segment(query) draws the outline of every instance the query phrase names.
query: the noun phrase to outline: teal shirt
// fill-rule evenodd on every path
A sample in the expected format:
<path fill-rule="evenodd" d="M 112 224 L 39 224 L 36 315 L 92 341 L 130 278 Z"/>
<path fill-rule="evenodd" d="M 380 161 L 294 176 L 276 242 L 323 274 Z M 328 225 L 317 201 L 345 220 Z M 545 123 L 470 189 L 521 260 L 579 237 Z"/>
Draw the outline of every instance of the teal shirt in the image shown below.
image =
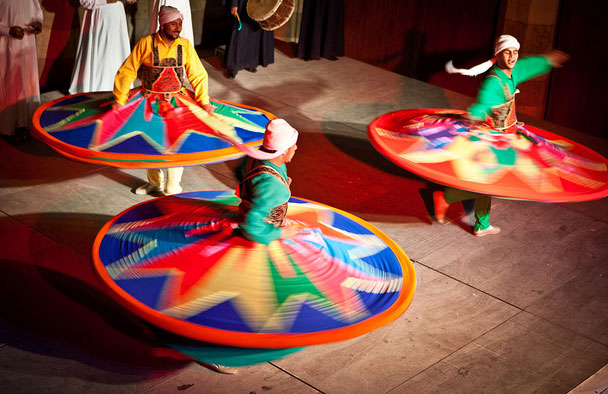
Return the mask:
<path fill-rule="evenodd" d="M 281 229 L 265 221 L 272 209 L 286 202 L 290 196 L 290 191 L 282 182 L 275 177 L 267 173 L 263 173 L 254 177 L 250 181 L 250 195 L 251 207 L 239 225 L 237 229 L 242 236 L 250 240 L 268 245 L 272 241 L 281 237 Z M 253 161 L 251 168 L 261 165 L 266 165 L 272 167 L 288 182 L 287 171 L 285 164 L 278 166 L 266 160 L 262 161 L 248 159 Z"/>
<path fill-rule="evenodd" d="M 501 69 L 494 65 L 493 69 L 501 80 L 493 77 L 486 77 L 482 84 L 477 98 L 477 102 L 471 106 L 468 110 L 472 118 L 484 120 L 490 115 L 493 106 L 504 104 L 506 100 L 502 85 L 506 83 L 512 95 L 514 93 L 518 84 L 550 71 L 551 67 L 546 56 L 535 56 L 519 59 L 512 71 L 512 75 L 510 79 Z"/>

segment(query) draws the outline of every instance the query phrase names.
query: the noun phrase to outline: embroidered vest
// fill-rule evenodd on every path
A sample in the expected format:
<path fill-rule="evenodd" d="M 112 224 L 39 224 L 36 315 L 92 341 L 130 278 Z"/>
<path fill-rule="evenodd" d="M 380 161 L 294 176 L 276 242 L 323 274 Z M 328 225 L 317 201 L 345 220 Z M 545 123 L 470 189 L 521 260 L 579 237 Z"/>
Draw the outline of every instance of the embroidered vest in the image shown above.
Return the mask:
<path fill-rule="evenodd" d="M 494 106 L 491 109 L 491 126 L 496 129 L 500 130 L 504 130 L 508 129 L 516 124 L 517 120 L 515 106 L 515 93 L 511 93 L 508 85 L 503 83 L 499 76 L 498 76 L 494 70 L 490 70 L 488 77 L 493 77 L 498 79 L 503 89 L 505 97 L 505 103 L 500 105 Z"/>
<path fill-rule="evenodd" d="M 238 196 L 242 199 L 239 209 L 240 219 L 242 220 L 251 208 L 252 204 L 250 199 L 251 193 L 251 184 L 250 180 L 263 173 L 269 174 L 280 180 L 283 185 L 289 190 L 289 185 L 277 170 L 269 166 L 262 165 L 256 167 L 249 171 L 238 187 Z M 284 203 L 271 209 L 270 213 L 264 220 L 278 228 L 284 224 L 287 212 L 288 203 L 286 200 Z"/>
<path fill-rule="evenodd" d="M 139 71 L 139 77 L 142 81 L 142 88 L 153 93 L 175 93 L 180 91 L 183 85 L 183 53 L 181 44 L 177 46 L 177 59 L 173 58 L 169 58 L 159 59 L 159 54 L 158 47 L 154 45 L 154 34 L 150 35 L 152 40 L 153 52 L 153 66 L 142 65 Z"/>

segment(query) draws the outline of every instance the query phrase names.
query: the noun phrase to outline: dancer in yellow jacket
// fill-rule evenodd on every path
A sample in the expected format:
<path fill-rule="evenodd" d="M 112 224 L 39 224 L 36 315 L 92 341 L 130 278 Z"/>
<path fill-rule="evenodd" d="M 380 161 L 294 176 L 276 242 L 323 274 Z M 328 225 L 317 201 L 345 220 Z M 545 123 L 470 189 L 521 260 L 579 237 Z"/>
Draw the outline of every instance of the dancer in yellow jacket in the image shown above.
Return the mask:
<path fill-rule="evenodd" d="M 117 72 L 113 92 L 115 100 L 112 108 L 117 112 L 126 103 L 129 96 L 129 88 L 139 74 L 145 95 L 160 94 L 164 96 L 167 105 L 172 105 L 171 99 L 174 95 L 187 92 L 183 86 L 184 70 L 193 88 L 195 100 L 209 113 L 213 113 L 213 106 L 209 103 L 208 82 L 208 75 L 197 54 L 191 42 L 181 36 L 183 15 L 176 8 L 168 6 L 162 6 L 159 13 L 159 31 L 154 34 L 140 39 L 129 56 Z M 135 194 L 150 194 L 164 191 L 165 194 L 176 194 L 182 191 L 180 183 L 183 172 L 183 167 L 176 167 L 167 169 L 167 178 L 166 186 L 162 169 L 147 169 L 148 183 L 137 188 Z"/>

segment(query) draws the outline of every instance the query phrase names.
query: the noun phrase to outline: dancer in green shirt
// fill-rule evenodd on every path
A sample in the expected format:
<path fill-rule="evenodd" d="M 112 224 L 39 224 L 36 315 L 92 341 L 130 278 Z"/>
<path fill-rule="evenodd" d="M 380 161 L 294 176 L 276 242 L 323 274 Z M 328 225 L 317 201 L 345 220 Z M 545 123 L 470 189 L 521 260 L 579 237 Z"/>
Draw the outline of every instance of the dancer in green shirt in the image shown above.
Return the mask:
<path fill-rule="evenodd" d="M 491 69 L 482 84 L 476 102 L 469 109 L 469 116 L 473 119 L 487 122 L 492 127 L 498 130 L 510 132 L 515 130 L 517 123 L 515 104 L 515 94 L 519 93 L 518 84 L 550 71 L 552 67 L 560 67 L 569 58 L 566 54 L 555 50 L 541 56 L 529 57 L 519 60 L 520 43 L 511 35 L 501 35 L 496 42 L 493 59 L 469 69 L 458 69 L 453 67 L 451 61 L 446 64 L 446 72 L 474 76 Z M 491 204 L 491 196 L 446 187 L 445 191 L 434 192 L 435 217 L 438 222 L 444 223 L 447 209 L 452 202 L 475 199 L 475 225 L 473 231 L 474 235 L 481 236 L 500 233 L 500 227 L 489 224 L 489 219 Z"/>
<path fill-rule="evenodd" d="M 263 144 L 258 151 L 247 152 L 250 157 L 245 160 L 245 174 L 239 185 L 237 192 L 242 201 L 239 207 L 240 213 L 240 224 L 237 230 L 242 236 L 250 240 L 268 245 L 274 239 L 291 237 L 299 232 L 295 225 L 287 225 L 285 220 L 287 212 L 288 201 L 291 195 L 289 187 L 291 180 L 287 175 L 286 163 L 290 162 L 297 149 L 298 132 L 283 119 L 276 119 L 269 122 L 266 128 Z"/>

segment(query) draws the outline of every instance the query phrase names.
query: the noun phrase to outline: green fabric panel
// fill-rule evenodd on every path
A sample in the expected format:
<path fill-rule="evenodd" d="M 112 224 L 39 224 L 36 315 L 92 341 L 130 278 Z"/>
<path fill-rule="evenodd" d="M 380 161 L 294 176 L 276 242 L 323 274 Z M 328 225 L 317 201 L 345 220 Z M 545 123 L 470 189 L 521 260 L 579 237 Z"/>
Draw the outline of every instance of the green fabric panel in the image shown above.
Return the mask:
<path fill-rule="evenodd" d="M 308 278 L 294 262 L 290 257 L 289 259 L 292 267 L 296 274 L 294 277 L 286 278 L 282 277 L 270 259 L 268 261 L 270 268 L 274 289 L 282 289 L 275 293 L 279 305 L 283 303 L 290 295 L 301 293 L 309 293 L 326 301 L 326 298 Z"/>
<path fill-rule="evenodd" d="M 516 156 L 516 152 L 511 146 L 507 149 L 498 149 L 494 147 L 490 146 L 490 148 L 496 155 L 498 163 L 502 165 L 515 165 Z"/>
<path fill-rule="evenodd" d="M 300 347 L 281 349 L 265 349 L 234 347 L 217 345 L 201 342 L 199 346 L 193 345 L 186 345 L 170 343 L 168 346 L 198 361 L 217 364 L 230 367 L 240 367 L 253 365 L 275 360 L 304 349 L 304 347 Z"/>

